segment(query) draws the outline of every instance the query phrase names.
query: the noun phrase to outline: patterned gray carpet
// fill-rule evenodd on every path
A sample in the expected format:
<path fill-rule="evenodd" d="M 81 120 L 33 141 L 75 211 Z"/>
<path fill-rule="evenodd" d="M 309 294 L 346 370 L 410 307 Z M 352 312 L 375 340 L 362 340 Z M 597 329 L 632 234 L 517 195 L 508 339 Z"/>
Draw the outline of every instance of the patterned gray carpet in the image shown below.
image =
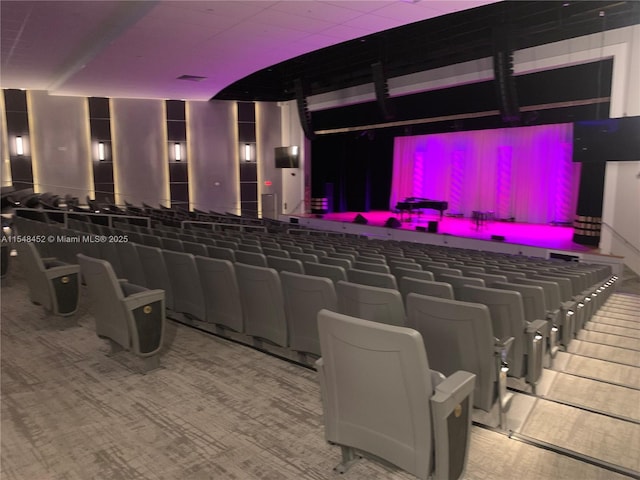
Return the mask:
<path fill-rule="evenodd" d="M 321 406 L 315 372 L 234 343 L 170 322 L 166 344 L 161 360 L 162 368 L 145 375 L 136 372 L 137 364 L 126 351 L 109 357 L 107 344 L 95 336 L 93 319 L 87 312 L 87 299 L 82 297 L 80 311 L 68 320 L 50 316 L 28 301 L 25 285 L 14 263 L 10 276 L 1 282 L 1 476 L 2 480 L 173 479 L 272 480 L 291 479 L 408 479 L 414 477 L 374 461 L 361 460 L 343 477 L 331 471 L 340 459 L 339 449 L 324 442 Z M 466 479 L 613 479 L 625 477 L 590 464 L 509 438 L 506 434 L 474 427 Z M 550 404 L 552 408 L 534 409 L 522 431 L 528 435 L 582 450 L 595 457 L 638 470 L 639 425 L 630 423 L 614 435 L 609 418 L 603 423 L 588 416 L 596 414 L 538 399 L 538 403 Z M 557 391 L 555 395 L 571 398 L 571 389 Z"/>

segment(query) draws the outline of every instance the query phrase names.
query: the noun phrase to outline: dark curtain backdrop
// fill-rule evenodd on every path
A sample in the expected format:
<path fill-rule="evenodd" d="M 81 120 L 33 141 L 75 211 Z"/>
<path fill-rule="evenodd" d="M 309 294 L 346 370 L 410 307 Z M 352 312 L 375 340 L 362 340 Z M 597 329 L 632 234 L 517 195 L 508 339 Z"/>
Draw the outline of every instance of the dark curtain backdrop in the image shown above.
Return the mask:
<path fill-rule="evenodd" d="M 393 136 L 391 132 L 371 131 L 321 136 L 312 142 L 312 196 L 315 198 L 326 197 L 326 184 L 333 183 L 333 201 L 334 211 L 354 211 L 387 210 L 390 192 L 393 163 Z"/>

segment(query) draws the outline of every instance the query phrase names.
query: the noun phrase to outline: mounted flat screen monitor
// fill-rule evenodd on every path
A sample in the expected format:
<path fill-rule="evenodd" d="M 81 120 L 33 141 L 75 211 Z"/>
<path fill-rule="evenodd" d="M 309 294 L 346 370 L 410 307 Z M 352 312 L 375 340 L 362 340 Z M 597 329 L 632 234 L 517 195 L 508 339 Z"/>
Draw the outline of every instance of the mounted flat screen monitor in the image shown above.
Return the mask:
<path fill-rule="evenodd" d="M 275 147 L 275 168 L 299 168 L 299 146 L 289 146 L 287 147 Z"/>

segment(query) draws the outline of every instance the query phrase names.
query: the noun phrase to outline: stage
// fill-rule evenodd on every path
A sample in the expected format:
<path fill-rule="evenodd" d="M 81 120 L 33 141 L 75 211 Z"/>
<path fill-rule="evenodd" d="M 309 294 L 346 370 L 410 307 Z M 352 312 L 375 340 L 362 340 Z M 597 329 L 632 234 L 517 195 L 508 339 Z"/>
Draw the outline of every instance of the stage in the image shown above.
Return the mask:
<path fill-rule="evenodd" d="M 535 224 L 489 220 L 479 224 L 471 218 L 452 217 L 445 214 L 441 219 L 438 212 L 414 212 L 409 216 L 405 211 L 403 220 L 396 229 L 385 228 L 385 224 L 391 216 L 400 220 L 400 214 L 387 211 L 372 211 L 368 212 L 353 212 L 329 213 L 322 215 L 307 215 L 305 219 L 315 219 L 326 223 L 325 227 L 335 231 L 329 225 L 335 222 L 352 224 L 358 214 L 362 215 L 367 221 L 366 227 L 382 227 L 385 231 L 392 230 L 419 232 L 420 237 L 412 237 L 428 239 L 423 235 L 428 234 L 430 240 L 423 243 L 438 243 L 451 244 L 452 239 L 447 237 L 457 237 L 463 239 L 470 239 L 521 246 L 534 247 L 539 249 L 578 253 L 599 254 L 598 248 L 578 244 L 573 242 L 573 227 L 564 225 Z M 428 232 L 429 222 L 437 222 L 437 232 Z M 376 237 L 383 236 L 377 228 L 371 235 Z M 434 236 L 445 237 L 440 243 Z"/>

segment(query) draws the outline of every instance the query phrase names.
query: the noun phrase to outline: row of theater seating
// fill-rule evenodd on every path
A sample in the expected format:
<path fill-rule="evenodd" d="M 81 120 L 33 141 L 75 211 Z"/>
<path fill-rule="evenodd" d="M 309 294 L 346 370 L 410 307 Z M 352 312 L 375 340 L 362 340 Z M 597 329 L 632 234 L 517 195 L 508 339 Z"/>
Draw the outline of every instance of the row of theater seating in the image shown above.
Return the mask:
<path fill-rule="evenodd" d="M 366 338 L 378 335 L 376 345 L 395 337 L 419 338 L 433 371 L 426 392 L 438 392 L 438 385 L 446 385 L 447 407 L 434 416 L 434 424 L 452 421 L 452 409 L 467 400 L 465 421 L 468 429 L 471 405 L 488 411 L 497 403 L 501 419 L 510 402 L 506 390 L 507 365 L 512 376 L 523 377 L 535 387 L 545 355 L 554 355 L 553 329 L 560 328 L 565 346 L 610 292 L 614 279 L 606 267 L 553 262 L 464 251 L 437 249 L 415 244 L 381 243 L 350 238 L 297 238 L 293 236 L 229 233 L 212 238 L 217 246 L 162 236 L 159 240 L 164 249 L 131 243 L 56 243 L 48 246 L 63 255 L 84 251 L 92 256 L 108 258 L 128 278 L 149 288 L 164 290 L 168 316 L 202 326 L 211 326 L 214 332 L 282 354 L 295 353 L 304 362 L 322 355 L 318 364 L 326 416 L 334 415 L 339 405 L 331 403 L 341 392 L 329 393 L 337 377 L 328 373 L 332 354 L 345 345 L 327 346 L 342 335 Z M 78 235 L 74 230 L 21 220 L 20 231 L 50 235 Z M 327 439 L 345 445 L 345 462 L 351 459 L 353 442 L 338 441 L 345 438 L 327 425 Z M 405 464 L 389 445 L 371 450 L 401 466 Z M 340 391 L 353 392 L 354 385 L 341 385 Z M 202 247 L 192 253 L 184 253 L 192 244 Z M 360 343 L 360 350 L 372 350 L 354 339 L 350 348 Z M 383 356 L 374 363 L 382 372 Z M 82 255 L 78 258 L 86 264 L 93 261 Z M 337 414 L 336 429 L 343 415 Z M 575 315 L 581 322 L 570 322 Z M 351 384 L 358 375 L 348 377 Z M 438 411 L 432 401 L 432 413 Z"/>

